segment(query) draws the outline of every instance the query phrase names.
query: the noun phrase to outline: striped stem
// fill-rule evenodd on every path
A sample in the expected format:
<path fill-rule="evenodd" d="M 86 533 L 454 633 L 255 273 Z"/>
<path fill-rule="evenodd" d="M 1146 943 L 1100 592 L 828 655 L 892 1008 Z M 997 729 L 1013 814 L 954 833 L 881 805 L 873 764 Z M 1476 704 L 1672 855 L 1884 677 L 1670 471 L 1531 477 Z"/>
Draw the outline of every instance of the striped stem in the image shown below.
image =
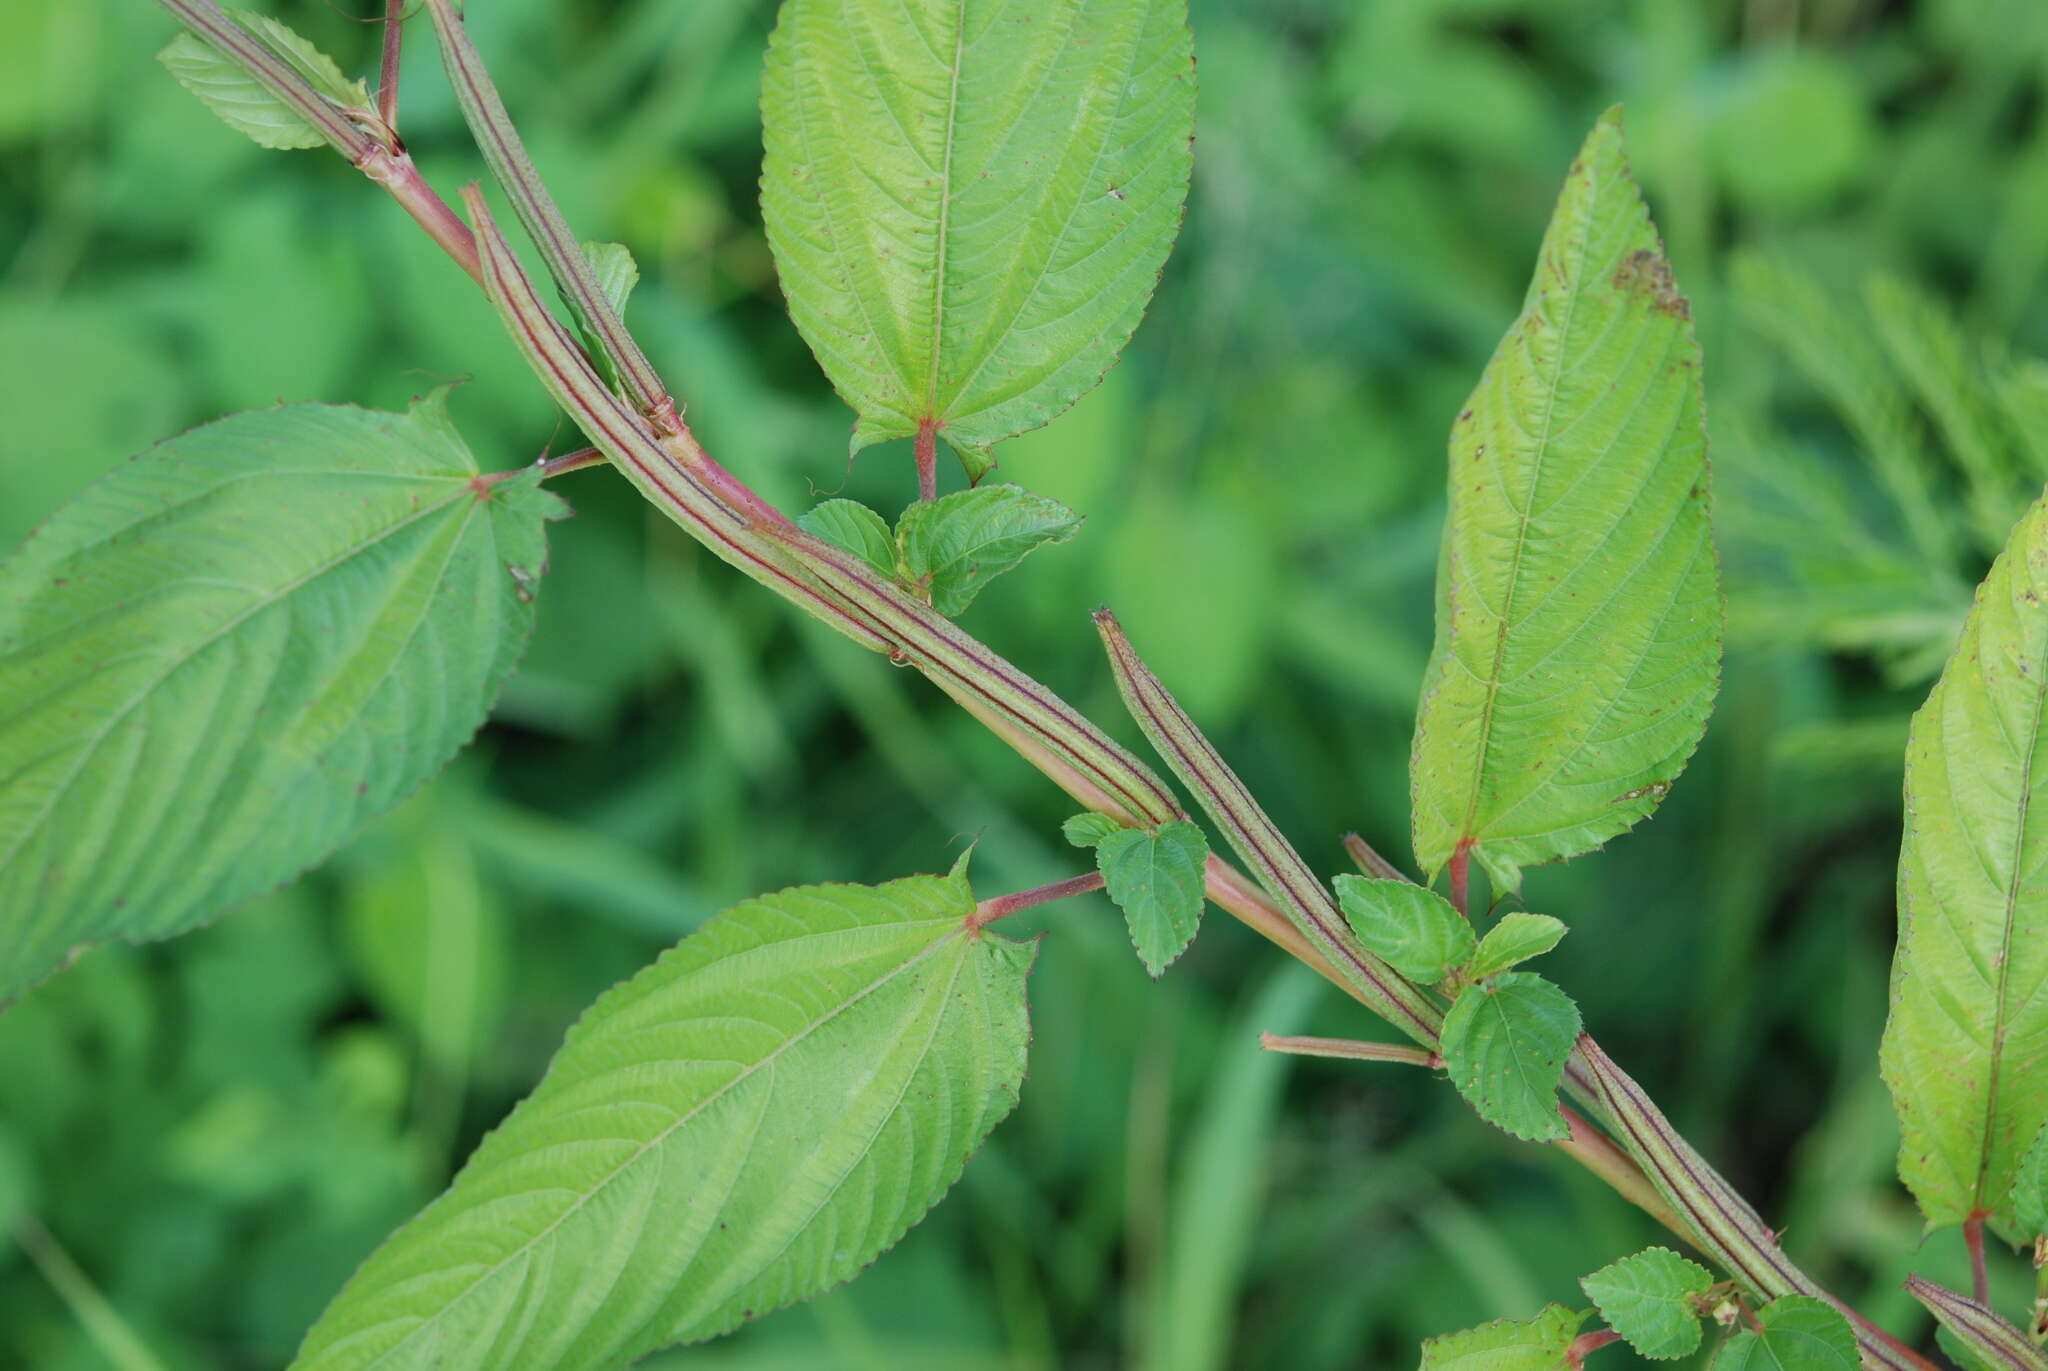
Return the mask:
<path fill-rule="evenodd" d="M 1906 1291 L 1933 1313 L 1942 1326 L 1991 1365 L 2017 1371 L 2048 1371 L 2048 1353 L 1980 1302 L 1914 1276 L 1906 1281 Z"/>

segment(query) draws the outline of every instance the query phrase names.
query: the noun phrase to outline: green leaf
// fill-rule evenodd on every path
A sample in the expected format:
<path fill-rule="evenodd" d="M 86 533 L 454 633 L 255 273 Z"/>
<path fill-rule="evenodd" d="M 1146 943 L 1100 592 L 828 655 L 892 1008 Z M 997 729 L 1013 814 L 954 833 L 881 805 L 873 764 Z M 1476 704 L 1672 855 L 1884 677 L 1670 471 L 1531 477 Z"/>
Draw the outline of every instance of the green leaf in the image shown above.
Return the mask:
<path fill-rule="evenodd" d="M 614 311 L 622 314 L 628 299 L 640 280 L 640 272 L 630 250 L 621 243 L 587 242 L 581 246 L 596 275 L 599 287 Z"/>
<path fill-rule="evenodd" d="M 158 59 L 179 83 L 196 96 L 224 122 L 265 148 L 284 150 L 325 146 L 326 138 L 294 110 L 285 104 L 244 68 L 193 34 L 180 32 L 158 55 Z"/>
<path fill-rule="evenodd" d="M 1468 921 L 1446 899 L 1424 887 L 1405 880 L 1368 878 L 1346 874 L 1333 881 L 1344 917 L 1366 947 L 1412 981 L 1432 985 L 1471 959 L 1475 949 L 1475 937 Z"/>
<path fill-rule="evenodd" d="M 1195 87 L 1185 0 L 1086 0 L 1066 6 L 979 7 L 957 0 L 848 5 L 840 0 L 793 0 L 783 5 L 763 76 L 763 215 L 791 315 L 835 387 L 857 413 L 853 449 L 930 430 L 946 436 L 974 481 L 991 468 L 990 445 L 1047 422 L 1101 380 L 1140 320 L 1177 231 L 1190 176 Z"/>
<path fill-rule="evenodd" d="M 1569 1130 L 1557 1106 L 1556 1092 L 1581 1026 L 1580 1014 L 1572 1000 L 1559 988 L 1535 973 L 1507 972 L 1488 982 L 1466 986 L 1445 1017 L 1440 1050 L 1453 1084 L 1482 1117 L 1523 1140 L 1551 1140 L 1567 1136 Z"/>
<path fill-rule="evenodd" d="M 1520 867 L 1578 855 L 1625 831 L 1655 807 L 1700 739 L 1718 682 L 1722 614 L 1708 513 L 1708 480 L 1699 363 L 1688 312 L 1624 158 L 1619 113 L 1611 110 L 1596 126 L 1566 180 L 1520 317 L 1503 340 L 1451 432 L 1448 518 L 1440 561 L 1436 641 L 1424 684 L 1411 761 L 1415 849 L 1430 878 L 1462 850 L 1477 858 L 1500 892 L 1518 889 Z"/>
<path fill-rule="evenodd" d="M 2009 1199 L 2019 1159 L 2048 1121 L 2048 1097 L 2031 1074 L 2048 1045 L 2048 888 L 2038 877 L 2048 853 L 2048 796 L 2035 797 L 2048 783 L 2048 605 L 2048 502 L 2037 502 L 2024 516 L 1980 587 L 1954 654 L 1911 727 L 1906 758 L 1906 813 L 1898 879 L 1899 937 L 1880 1063 L 1901 1123 L 1900 1173 L 1930 1226 L 1954 1224 L 1982 1212 L 2003 1232 L 2014 1231 Z"/>
<path fill-rule="evenodd" d="M 484 485 L 437 392 L 403 415 L 306 404 L 224 418 L 157 447 L 64 506 L 0 572 L 0 789 L 0 1001 L 46 974 L 80 943 L 166 937 L 292 878 L 326 857 L 370 817 L 394 806 L 442 767 L 478 728 L 532 629 L 532 588 L 545 563 L 544 521 L 564 511 L 533 470 Z"/>
<path fill-rule="evenodd" d="M 1583 1314 L 1552 1303 L 1530 1321 L 1501 1320 L 1428 1340 L 1422 1344 L 1421 1371 L 1555 1371 L 1566 1366 L 1566 1356 L 1584 1320 Z"/>
<path fill-rule="evenodd" d="M 1197 931 L 1204 902 L 1204 870 L 1208 853 L 1206 838 L 1197 824 L 1176 820 L 1150 830 L 1120 828 L 1101 837 L 1096 843 L 1097 864 L 1109 896 L 1124 912 L 1135 949 L 1149 974 L 1156 978 L 1187 949 Z"/>
<path fill-rule="evenodd" d="M 1709 1289 L 1714 1277 L 1705 1268 L 1663 1247 L 1654 1247 L 1621 1260 L 1583 1278 L 1580 1284 L 1608 1324 L 1645 1358 L 1664 1360 L 1687 1356 L 1699 1347 L 1702 1336 L 1700 1321 L 1691 1301 Z"/>
<path fill-rule="evenodd" d="M 1084 848 L 1092 848 L 1111 835 L 1124 829 L 1124 825 L 1104 815 L 1090 811 L 1075 815 L 1063 822 L 1062 834 L 1071 845 Z"/>
<path fill-rule="evenodd" d="M 299 149 L 323 146 L 325 137 L 239 64 L 194 34 L 180 33 L 157 57 L 172 75 L 226 123 L 264 147 L 276 149 Z M 343 109 L 370 110 L 374 105 L 363 81 L 347 79 L 333 60 L 279 21 L 260 13 L 230 9 L 223 12 L 259 42 L 283 59 L 323 97 Z"/>
<path fill-rule="evenodd" d="M 750 900 L 721 914 L 630 980 L 602 996 L 571 1031 L 537 1090 L 484 1140 L 448 1191 L 375 1251 L 311 1330 L 294 1365 L 302 1371 L 574 1371 L 621 1366 L 663 1345 L 712 1337 L 756 1316 L 845 1282 L 889 1247 L 942 1196 L 995 1123 L 1015 1106 L 1029 1039 L 1024 986 L 1034 947 L 970 927 L 975 897 L 965 878 L 917 876 L 878 886 L 808 886 Z"/>
<path fill-rule="evenodd" d="M 1068 541 L 1078 531 L 1080 520 L 1062 504 L 1011 485 L 995 485 L 951 493 L 936 500 L 913 503 L 899 520 L 897 534 L 905 578 L 915 587 L 927 589 L 932 607 L 949 616 L 963 612 L 989 580 L 1015 567 L 1027 553 L 1043 545 Z"/>
<path fill-rule="evenodd" d="M 1474 980 L 1490 977 L 1552 950 L 1567 932 L 1566 926 L 1554 917 L 1521 911 L 1507 913 L 1480 941 L 1467 973 Z"/>
<path fill-rule="evenodd" d="M 238 24 L 256 37 L 285 61 L 321 95 L 341 108 L 369 111 L 375 108 L 364 81 L 347 79 L 335 61 L 287 26 L 270 16 L 249 10 L 230 9 L 225 12 Z"/>
<path fill-rule="evenodd" d="M 859 557 L 886 575 L 893 577 L 897 574 L 895 540 L 881 515 L 854 500 L 837 498 L 822 502 L 798 518 L 798 524 L 806 532 Z"/>
<path fill-rule="evenodd" d="M 618 243 L 585 242 L 582 249 L 592 268 L 599 288 L 615 313 L 622 315 L 627 301 L 640 279 L 639 269 L 628 248 Z M 616 388 L 619 384 L 618 362 L 582 316 L 576 301 L 565 291 L 558 291 L 576 322 L 583 348 L 606 385 Z"/>
<path fill-rule="evenodd" d="M 2016 1231 L 2022 1240 L 2048 1235 L 2048 1125 L 2043 1126 L 2016 1167 L 2008 1202 L 2014 1221 Z"/>
<path fill-rule="evenodd" d="M 1854 1334 L 1845 1316 L 1821 1299 L 1804 1296 L 1786 1296 L 1764 1306 L 1756 1315 L 1761 1331 L 1739 1327 L 1721 1347 L 1711 1362 L 1711 1371 L 1858 1371 L 1860 1364 Z"/>

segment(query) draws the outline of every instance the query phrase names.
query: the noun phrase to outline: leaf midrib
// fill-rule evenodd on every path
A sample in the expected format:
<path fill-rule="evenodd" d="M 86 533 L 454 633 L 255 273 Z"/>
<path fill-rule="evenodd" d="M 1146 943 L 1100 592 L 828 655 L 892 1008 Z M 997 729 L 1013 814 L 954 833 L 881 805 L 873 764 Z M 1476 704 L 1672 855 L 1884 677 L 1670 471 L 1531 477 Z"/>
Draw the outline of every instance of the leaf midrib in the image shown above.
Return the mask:
<path fill-rule="evenodd" d="M 937 227 L 937 249 L 933 283 L 932 336 L 921 425 L 939 425 L 938 392 L 944 336 L 944 309 L 951 245 L 949 237 L 950 217 L 953 196 L 952 169 L 958 123 L 960 74 L 964 59 L 966 16 L 966 0 L 956 0 L 953 55 L 949 83 L 945 130 L 939 181 L 939 217 Z"/>
<path fill-rule="evenodd" d="M 362 1371 L 374 1371 L 476 1292 L 483 1284 L 561 1227 L 614 1180 L 707 1108 L 826 1024 L 934 954 L 952 938 L 965 936 L 964 924 L 949 933 L 940 933 L 928 946 L 850 996 L 753 1063 L 743 1069 L 657 1133 L 584 1191 L 554 1220 L 485 1269 L 456 1294 L 447 1299 L 435 1313 L 412 1328 L 374 1360 L 364 1365 Z"/>
<path fill-rule="evenodd" d="M 1997 1206 L 1985 1207 L 1985 1188 L 1991 1174 L 2005 1043 L 2009 1019 L 2007 1005 L 2016 919 L 2031 798 L 2032 763 L 2039 741 L 2048 686 L 2037 685 L 2033 692 L 2033 705 L 2021 758 L 2019 795 L 2011 852 L 2011 867 L 2005 895 L 1993 1010 L 1993 1039 L 1990 1055 L 1978 1170 L 1972 1197 L 1972 1211 L 1989 1216 Z"/>
<path fill-rule="evenodd" d="M 1491 735 L 1522 562 L 1556 416 L 1558 389 L 1567 366 L 1568 344 L 1585 287 L 1583 282 L 1567 296 L 1565 312 L 1558 329 L 1556 359 L 1548 380 L 1543 425 L 1536 444 L 1535 462 L 1523 508 L 1518 510 L 1515 545 L 1500 613 L 1492 666 L 1489 673 L 1466 809 L 1454 842 L 1454 851 L 1476 842 L 1478 835 L 1473 831 L 1490 752 Z M 1576 242 L 1574 271 L 1583 274 L 1593 229 L 1594 202 L 1590 199 L 1582 217 Z M 1594 173 L 1590 160 L 1586 167 L 1589 177 Z"/>

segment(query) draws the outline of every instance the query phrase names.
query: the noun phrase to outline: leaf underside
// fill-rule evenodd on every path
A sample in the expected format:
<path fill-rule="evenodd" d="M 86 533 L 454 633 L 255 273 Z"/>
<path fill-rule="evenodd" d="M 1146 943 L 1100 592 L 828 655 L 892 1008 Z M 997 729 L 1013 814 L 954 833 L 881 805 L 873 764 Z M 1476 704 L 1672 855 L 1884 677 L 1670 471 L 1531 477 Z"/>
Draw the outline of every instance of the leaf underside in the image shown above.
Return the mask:
<path fill-rule="evenodd" d="M 1416 857 L 1430 878 L 1465 848 L 1504 892 L 1518 888 L 1520 867 L 1580 855 L 1625 830 L 1652 811 L 1699 741 L 1718 683 L 1722 614 L 1708 511 L 1708 478 L 1699 359 L 1688 313 L 1624 157 L 1619 115 L 1612 111 L 1599 122 L 1572 168 L 1553 217 L 1521 315 L 1503 340 L 1455 424 L 1450 441 L 1449 511 L 1440 561 L 1436 640 L 1426 675 L 1410 764 Z"/>
<path fill-rule="evenodd" d="M 1365 946 L 1410 980 L 1432 985 L 1472 957 L 1477 944 L 1468 920 L 1440 895 L 1406 880 L 1368 878 L 1345 873 L 1334 880 L 1342 913 Z"/>
<path fill-rule="evenodd" d="M 788 0 L 771 41 L 763 86 L 763 215 L 791 315 L 835 387 L 857 413 L 853 449 L 932 428 L 949 440 L 976 481 L 990 468 L 990 445 L 1048 421 L 1098 382 L 1138 324 L 1177 231 L 1190 174 L 1195 82 L 1185 0 L 1081 0 L 1057 6 L 1000 4 L 990 0 Z"/>
<path fill-rule="evenodd" d="M 964 876 L 906 878 L 880 886 L 809 886 L 760 897 L 722 913 L 638 975 L 601 997 L 571 1031 L 537 1090 L 486 1138 L 447 1192 L 373 1254 L 310 1332 L 294 1366 L 304 1370 L 567 1371 L 619 1366 L 662 1345 L 705 1338 L 846 1281 L 901 1237 L 951 1185 L 988 1130 L 1016 1104 L 1028 1037 L 1024 987 L 1034 947 L 969 928 L 975 898 Z"/>
<path fill-rule="evenodd" d="M 1079 529 L 1079 518 L 1058 502 L 1008 484 L 983 486 L 913 503 L 900 518 L 896 535 L 905 579 L 926 594 L 934 608 L 950 617 L 964 611 L 990 580 L 1013 568 L 1038 547 L 1070 540 Z"/>
<path fill-rule="evenodd" d="M 1900 1172 L 1930 1226 L 1953 1225 L 1981 1212 L 2012 1237 L 2021 1238 L 2008 1198 L 2019 1163 L 2048 1119 L 2048 1092 L 2039 1087 L 2048 1062 L 2048 889 L 2042 867 L 2048 856 L 2048 803 L 2039 803 L 2048 774 L 2048 732 L 2042 728 L 2048 668 L 2048 501 L 2030 508 L 1980 587 L 1955 653 L 1910 729 L 1906 761 L 1906 814 L 1898 880 L 1899 936 L 1880 1060 L 1901 1124 Z"/>
<path fill-rule="evenodd" d="M 532 471 L 479 490 L 476 465 L 435 394 L 404 415 L 304 404 L 231 416 L 162 444 L 63 507 L 0 573 L 0 1002 L 47 973 L 80 943 L 171 935 L 299 874 L 436 773 L 479 727 L 532 629 L 531 587 L 545 565 L 544 521 L 563 510 Z"/>

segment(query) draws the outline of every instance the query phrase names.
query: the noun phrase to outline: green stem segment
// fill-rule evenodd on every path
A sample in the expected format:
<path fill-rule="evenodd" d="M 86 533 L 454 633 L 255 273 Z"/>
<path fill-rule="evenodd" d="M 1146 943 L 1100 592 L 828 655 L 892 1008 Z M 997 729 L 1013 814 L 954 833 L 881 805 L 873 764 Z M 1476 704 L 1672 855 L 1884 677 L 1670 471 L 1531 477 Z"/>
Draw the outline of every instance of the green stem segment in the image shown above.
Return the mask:
<path fill-rule="evenodd" d="M 1981 1301 L 1968 1298 L 1913 1275 L 1906 1283 L 1907 1292 L 1932 1312 L 1940 1323 L 1954 1336 L 1980 1355 L 1988 1364 L 2014 1371 L 2048 1371 L 2048 1354 L 2018 1329 L 2002 1320 Z"/>
<path fill-rule="evenodd" d="M 662 436 L 684 431 L 673 399 L 608 298 L 589 259 L 539 175 L 458 14 L 447 0 L 427 0 L 449 79 L 466 120 L 496 180 L 505 191 L 559 288 L 614 364 L 629 397 Z"/>
<path fill-rule="evenodd" d="M 1422 1046 L 1435 1050 L 1443 1016 L 1435 1001 L 1362 945 L 1345 921 L 1332 896 L 1162 684 L 1136 654 L 1111 611 L 1103 608 L 1094 614 L 1118 687 L 1134 719 L 1169 767 L 1188 788 L 1293 923 L 1367 1006 Z"/>
<path fill-rule="evenodd" d="M 1870 1323 L 1820 1287 L 1791 1261 L 1763 1220 L 1676 1130 L 1636 1083 L 1618 1068 L 1590 1036 L 1580 1035 L 1576 1059 L 1605 1119 L 1672 1209 L 1679 1214 L 1693 1242 L 1751 1291 L 1766 1300 L 1788 1295 L 1810 1296 L 1830 1303 L 1850 1319 L 1866 1366 L 1894 1371 L 1934 1371 L 1933 1364 Z"/>
<path fill-rule="evenodd" d="M 1263 1050 L 1314 1057 L 1402 1063 L 1433 1069 L 1441 1068 L 1442 1060 L 1437 1053 L 1420 1047 L 1355 1040 L 1308 1036 L 1284 1035 L 1262 1032 L 1260 1041 Z"/>

